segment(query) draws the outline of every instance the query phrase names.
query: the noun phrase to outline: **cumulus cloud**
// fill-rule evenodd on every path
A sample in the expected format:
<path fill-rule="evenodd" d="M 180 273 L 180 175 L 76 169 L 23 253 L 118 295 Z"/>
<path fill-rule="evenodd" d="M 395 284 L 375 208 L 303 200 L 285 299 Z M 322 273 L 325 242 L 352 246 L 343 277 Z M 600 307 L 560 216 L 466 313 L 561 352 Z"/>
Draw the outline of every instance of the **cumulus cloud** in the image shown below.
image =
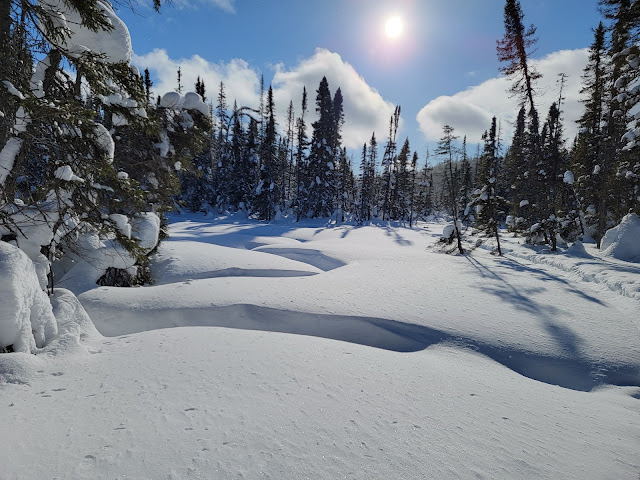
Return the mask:
<path fill-rule="evenodd" d="M 343 60 L 339 54 L 319 48 L 312 57 L 301 61 L 298 65 L 291 69 L 286 69 L 284 65 L 277 65 L 273 81 L 275 102 L 280 118 L 284 118 L 290 100 L 293 100 L 296 117 L 300 112 L 303 86 L 307 87 L 310 124 L 316 118 L 315 109 L 316 90 L 323 76 L 327 77 L 332 95 L 340 87 L 344 98 L 345 123 L 342 134 L 344 145 L 349 148 L 359 148 L 369 139 L 374 130 L 380 140 L 387 129 L 389 120 L 396 106 L 386 100 L 357 73 L 353 66 Z"/>
<path fill-rule="evenodd" d="M 212 63 L 197 55 L 188 58 L 176 59 L 171 59 L 165 49 L 154 49 L 153 51 L 144 55 L 132 55 L 132 61 L 141 71 L 148 68 L 156 82 L 152 88 L 155 93 L 161 95 L 169 91 L 174 91 L 177 87 L 177 69 L 181 69 L 183 91 L 193 91 L 196 80 L 198 76 L 205 82 L 207 99 L 215 98 L 218 94 L 220 81 L 224 82 L 227 99 L 231 106 L 235 98 L 239 105 L 258 105 L 259 74 L 242 59 L 234 59 L 227 63 Z"/>
<path fill-rule="evenodd" d="M 332 95 L 340 86 L 344 99 L 345 124 L 342 133 L 344 145 L 349 148 L 360 148 L 375 131 L 380 142 L 387 132 L 389 119 L 394 112 L 395 106 L 384 98 L 359 75 L 352 65 L 346 62 L 337 54 L 324 49 L 317 49 L 313 56 L 303 60 L 296 66 L 289 69 L 282 64 L 276 65 L 272 83 L 278 123 L 281 131 L 286 130 L 286 115 L 289 102 L 293 101 L 296 118 L 300 115 L 303 86 L 308 90 L 308 111 L 306 119 L 311 134 L 310 124 L 316 120 L 315 103 L 316 91 L 323 76 L 327 77 Z M 207 98 L 215 100 L 218 94 L 220 81 L 224 82 L 226 94 L 230 108 L 235 98 L 240 106 L 258 107 L 259 101 L 260 74 L 241 59 L 234 59 L 227 63 L 212 63 L 197 55 L 181 59 L 171 59 L 165 49 L 156 49 L 144 55 L 133 55 L 132 61 L 141 71 L 148 68 L 156 82 L 152 88 L 156 95 L 176 90 L 177 84 L 177 69 L 181 69 L 183 90 L 192 91 L 198 75 L 203 79 L 207 88 Z"/>
<path fill-rule="evenodd" d="M 504 140 L 508 143 L 513 133 L 513 126 L 518 110 L 518 98 L 511 98 L 507 91 L 512 83 L 507 78 L 497 77 L 450 96 L 441 96 L 431 101 L 419 111 L 416 118 L 423 133 L 430 140 L 437 140 L 441 135 L 443 125 L 448 124 L 454 127 L 459 136 L 467 135 L 469 142 L 479 142 L 483 132 L 489 128 L 492 116 L 496 116 L 501 122 Z M 559 74 L 564 73 L 568 75 L 563 92 L 563 109 L 565 136 L 570 139 L 578 132 L 575 122 L 581 115 L 584 106 L 580 103 L 581 75 L 588 60 L 588 49 L 557 51 L 533 62 L 538 70 L 543 76 L 537 83 L 537 107 L 542 122 L 545 118 L 549 107 L 559 96 Z"/>

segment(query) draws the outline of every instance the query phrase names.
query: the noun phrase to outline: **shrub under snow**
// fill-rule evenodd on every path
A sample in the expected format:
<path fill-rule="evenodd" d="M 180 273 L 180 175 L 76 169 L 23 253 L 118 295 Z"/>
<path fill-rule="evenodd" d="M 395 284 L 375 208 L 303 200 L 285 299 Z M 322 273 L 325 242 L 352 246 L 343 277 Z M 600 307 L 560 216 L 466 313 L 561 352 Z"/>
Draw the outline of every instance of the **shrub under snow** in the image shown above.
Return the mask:
<path fill-rule="evenodd" d="M 640 217 L 634 213 L 630 213 L 624 217 L 619 225 L 608 230 L 603 238 L 601 242 L 601 249 L 604 255 L 613 257 L 625 261 L 640 262 Z"/>
<path fill-rule="evenodd" d="M 43 347 L 57 335 L 57 325 L 49 299 L 40 287 L 34 264 L 22 250 L 8 243 L 0 241 L 0 351 L 10 347 L 15 351 L 29 353 Z"/>
<path fill-rule="evenodd" d="M 160 217 L 152 212 L 145 212 L 136 215 L 131 219 L 132 235 L 139 240 L 140 247 L 147 253 L 153 250 L 158 245 L 161 223 Z"/>

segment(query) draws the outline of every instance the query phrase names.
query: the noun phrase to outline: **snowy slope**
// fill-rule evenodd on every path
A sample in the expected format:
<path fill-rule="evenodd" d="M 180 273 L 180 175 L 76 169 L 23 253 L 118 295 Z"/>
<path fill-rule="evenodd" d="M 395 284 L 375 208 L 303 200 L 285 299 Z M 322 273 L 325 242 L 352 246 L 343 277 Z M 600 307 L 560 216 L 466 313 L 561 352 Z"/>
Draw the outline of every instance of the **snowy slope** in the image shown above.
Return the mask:
<path fill-rule="evenodd" d="M 33 358 L 35 372 L 25 378 L 28 383 L 2 385 L 3 434 L 0 440 L 0 478 L 139 479 L 225 479 L 238 478 L 309 479 L 470 478 L 636 478 L 640 467 L 637 450 L 640 439 L 640 401 L 620 387 L 585 393 L 531 381 L 471 351 L 437 346 L 411 355 L 309 337 L 225 329 L 181 328 L 107 339 L 86 358 Z"/>
<path fill-rule="evenodd" d="M 82 335 L 53 343 L 37 356 L 22 354 L 0 355 L 0 414 L 4 433 L 0 438 L 0 479 L 83 478 L 183 479 L 335 478 L 515 478 L 636 479 L 640 471 L 640 331 L 637 324 L 640 299 L 576 273 L 569 264 L 578 262 L 582 271 L 604 272 L 608 261 L 590 252 L 588 261 L 568 251 L 555 256 L 530 250 L 506 238 L 507 257 L 498 259 L 482 248 L 463 258 L 434 253 L 432 246 L 442 231 L 442 224 L 424 224 L 420 228 L 329 226 L 316 222 L 302 226 L 286 222 L 267 224 L 235 219 L 211 220 L 201 216 L 174 217 L 170 235 L 154 259 L 155 286 L 129 289 L 98 287 L 79 296 L 102 336 L 95 334 L 85 322 Z M 609 276 L 624 278 L 624 284 L 633 291 L 640 281 L 633 264 L 621 264 Z"/>
<path fill-rule="evenodd" d="M 178 281 L 141 289 L 96 288 L 79 296 L 101 332 L 109 336 L 175 326 L 223 326 L 313 335 L 403 351 L 415 351 L 446 340 L 466 344 L 533 378 L 587 390 L 602 382 L 639 384 L 640 342 L 638 326 L 633 324 L 631 312 L 637 312 L 637 302 L 591 289 L 591 285 L 566 279 L 559 270 L 537 265 L 513 257 L 497 258 L 480 249 L 471 257 L 460 258 L 430 252 L 428 248 L 439 236 L 441 226 L 418 230 L 372 227 L 301 228 L 294 224 L 222 223 L 188 221 L 174 223 L 171 240 L 160 247 L 159 270 Z M 260 255 L 277 262 L 271 276 L 261 273 L 239 278 L 237 271 L 229 271 L 230 264 L 259 266 Z M 320 274 L 291 277 L 290 261 L 324 271 Z M 216 257 L 214 252 L 228 255 L 228 259 Z M 193 269 L 200 257 L 201 270 Z M 563 370 L 548 366 L 562 363 Z M 244 264 L 236 256 L 244 255 Z"/>

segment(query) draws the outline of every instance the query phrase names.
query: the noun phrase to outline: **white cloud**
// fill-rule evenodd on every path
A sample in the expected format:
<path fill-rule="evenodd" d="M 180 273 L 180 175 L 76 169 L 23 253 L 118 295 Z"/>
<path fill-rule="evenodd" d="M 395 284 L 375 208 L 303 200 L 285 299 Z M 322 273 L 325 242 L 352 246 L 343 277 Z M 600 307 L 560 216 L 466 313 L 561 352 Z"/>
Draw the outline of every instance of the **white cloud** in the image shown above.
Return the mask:
<path fill-rule="evenodd" d="M 479 142 L 483 132 L 489 128 L 491 119 L 494 115 L 500 120 L 503 132 L 503 141 L 509 144 L 513 130 L 513 124 L 517 115 L 518 100 L 510 97 L 507 91 L 512 83 L 507 78 L 497 77 L 450 96 L 442 96 L 433 100 L 421 109 L 416 118 L 424 135 L 430 140 L 436 140 L 441 136 L 443 124 L 448 124 L 454 127 L 458 136 L 467 135 L 469 142 Z M 559 94 L 558 74 L 563 73 L 568 74 L 563 93 L 563 111 L 565 135 L 570 140 L 577 132 L 575 121 L 582 115 L 583 106 L 580 102 L 581 75 L 588 59 L 588 48 L 577 50 L 564 50 L 552 53 L 533 63 L 543 76 L 537 83 L 537 106 L 542 124 L 546 116 L 551 103 L 558 100 Z"/>
<path fill-rule="evenodd" d="M 147 67 L 156 81 L 152 88 L 156 95 L 176 90 L 177 86 L 177 69 L 181 69 L 183 92 L 195 90 L 195 83 L 198 76 L 205 81 L 207 101 L 217 98 L 220 82 L 224 82 L 226 94 L 230 108 L 235 98 L 239 105 L 257 105 L 258 101 L 259 74 L 254 70 L 243 59 L 234 59 L 227 63 L 211 63 L 196 54 L 190 58 L 177 59 L 171 59 L 165 49 L 154 49 L 153 51 L 144 55 L 132 55 L 132 62 L 142 71 Z"/>
<path fill-rule="evenodd" d="M 184 8 L 192 8 L 197 7 L 198 4 L 210 4 L 223 10 L 229 13 L 235 13 L 235 4 L 236 0 L 173 0 L 172 4 L 181 9 Z"/>
<path fill-rule="evenodd" d="M 375 130 L 379 142 L 384 141 L 389 120 L 396 106 L 387 101 L 357 73 L 353 66 L 346 62 L 337 54 L 324 49 L 318 49 L 313 56 L 303 60 L 296 66 L 290 69 L 281 64 L 276 66 L 272 84 L 280 131 L 286 130 L 286 112 L 290 101 L 293 101 L 296 118 L 300 115 L 303 85 L 307 87 L 308 97 L 308 111 L 306 119 L 311 134 L 311 124 L 317 117 L 315 110 L 316 90 L 323 76 L 327 77 L 332 95 L 340 86 L 344 99 L 345 124 L 343 128 L 343 143 L 346 147 L 358 149 L 369 139 Z M 184 91 L 192 91 L 198 75 L 205 81 L 207 97 L 216 103 L 220 80 L 224 82 L 229 107 L 236 98 L 239 106 L 257 107 L 259 103 L 259 90 L 260 74 L 241 59 L 235 59 L 227 63 L 212 63 L 197 55 L 181 59 L 171 59 L 165 49 L 156 49 L 144 55 L 133 55 L 132 62 L 142 71 L 148 67 L 156 82 L 152 88 L 156 95 L 176 90 L 177 84 L 177 71 L 180 66 Z"/>
<path fill-rule="evenodd" d="M 230 13 L 235 13 L 235 10 L 234 5 L 236 0 L 208 0 L 208 3 L 211 3 L 216 6 Z"/>
<path fill-rule="evenodd" d="M 284 118 L 290 100 L 293 100 L 297 117 L 300 113 L 303 86 L 306 86 L 308 94 L 309 124 L 316 119 L 315 104 L 316 91 L 323 76 L 327 77 L 332 95 L 340 86 L 344 99 L 345 124 L 342 133 L 344 146 L 351 148 L 358 149 L 369 139 L 374 130 L 379 141 L 383 141 L 384 134 L 387 132 L 389 120 L 394 111 L 395 107 L 391 102 L 387 101 L 357 73 L 353 66 L 343 60 L 339 54 L 318 48 L 313 56 L 300 62 L 296 67 L 288 70 L 281 64 L 277 66 L 273 81 L 275 102 L 280 118 Z"/>

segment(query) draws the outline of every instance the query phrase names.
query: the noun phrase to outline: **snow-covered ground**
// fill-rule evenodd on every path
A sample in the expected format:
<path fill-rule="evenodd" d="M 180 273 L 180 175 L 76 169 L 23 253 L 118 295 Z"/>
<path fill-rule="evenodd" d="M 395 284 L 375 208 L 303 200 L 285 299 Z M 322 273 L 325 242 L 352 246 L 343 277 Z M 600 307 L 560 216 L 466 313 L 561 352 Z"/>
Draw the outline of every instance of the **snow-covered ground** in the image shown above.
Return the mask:
<path fill-rule="evenodd" d="M 414 478 L 637 478 L 640 473 L 640 265 L 600 256 L 592 247 L 578 245 L 554 254 L 526 247 L 513 238 L 503 238 L 506 257 L 498 258 L 482 247 L 465 257 L 436 253 L 443 224 L 431 223 L 410 229 L 393 226 L 329 226 L 319 222 L 299 225 L 285 221 L 266 224 L 236 218 L 218 219 L 187 215 L 172 217 L 171 238 L 162 245 L 153 262 L 155 286 L 129 289 L 99 287 L 78 296 L 103 337 L 84 324 L 80 335 L 62 335 L 37 355 L 19 354 L 0 355 L 0 479 L 87 478 L 183 479 Z M 77 307 L 62 293 L 53 312 Z"/>

